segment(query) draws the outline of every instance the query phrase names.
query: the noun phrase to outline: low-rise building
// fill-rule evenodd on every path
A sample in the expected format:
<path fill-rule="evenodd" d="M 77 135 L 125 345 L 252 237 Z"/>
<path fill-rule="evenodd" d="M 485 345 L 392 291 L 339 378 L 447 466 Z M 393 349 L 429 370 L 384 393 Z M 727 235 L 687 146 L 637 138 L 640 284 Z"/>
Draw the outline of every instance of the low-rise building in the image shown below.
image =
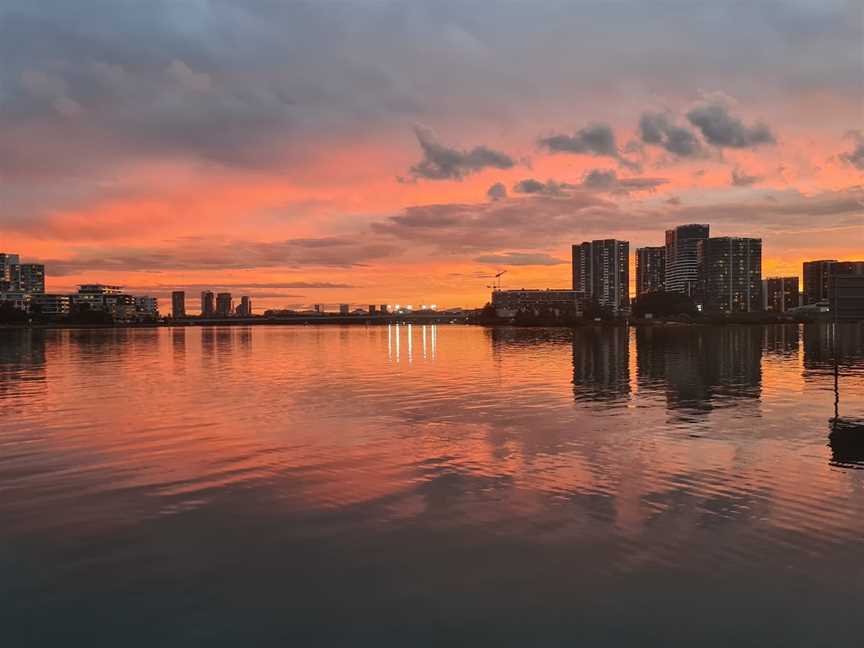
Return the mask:
<path fill-rule="evenodd" d="M 140 320 L 153 320 L 158 319 L 159 315 L 158 300 L 156 297 L 146 296 L 135 297 L 135 306 L 136 318 Z"/>
<path fill-rule="evenodd" d="M 493 290 L 491 303 L 499 317 L 513 317 L 520 313 L 526 313 L 538 316 L 546 312 L 551 313 L 558 317 L 578 317 L 582 316 L 585 299 L 585 294 L 581 291 L 562 289 L 524 289 L 520 290 Z"/>
<path fill-rule="evenodd" d="M 52 317 L 63 317 L 67 316 L 71 313 L 72 303 L 72 296 L 67 294 L 51 294 L 44 293 L 31 295 L 30 306 L 31 312 L 37 312 L 42 315 Z"/>
<path fill-rule="evenodd" d="M 29 311 L 31 295 L 27 293 L 8 291 L 0 292 L 0 303 L 10 304 L 18 310 Z"/>

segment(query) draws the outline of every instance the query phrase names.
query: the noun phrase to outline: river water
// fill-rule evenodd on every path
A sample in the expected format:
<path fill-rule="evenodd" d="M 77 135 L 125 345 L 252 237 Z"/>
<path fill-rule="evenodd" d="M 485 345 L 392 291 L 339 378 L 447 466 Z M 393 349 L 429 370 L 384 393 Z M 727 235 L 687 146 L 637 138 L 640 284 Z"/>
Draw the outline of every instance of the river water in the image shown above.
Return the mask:
<path fill-rule="evenodd" d="M 828 326 L 495 329 L 456 326 L 260 327 L 0 331 L 0 632 L 7 647 L 71 645 L 102 646 L 439 646 L 862 646 L 864 637 L 864 450 L 829 445 L 828 422 L 834 411 L 832 332 Z M 864 416 L 864 327 L 847 325 L 837 334 L 842 414 Z"/>

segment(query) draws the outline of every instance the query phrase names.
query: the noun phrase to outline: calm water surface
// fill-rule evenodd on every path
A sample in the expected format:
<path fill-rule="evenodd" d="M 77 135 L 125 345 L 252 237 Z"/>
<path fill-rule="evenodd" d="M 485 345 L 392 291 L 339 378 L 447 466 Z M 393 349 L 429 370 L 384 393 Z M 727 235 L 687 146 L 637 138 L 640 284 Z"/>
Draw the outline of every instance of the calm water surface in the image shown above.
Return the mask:
<path fill-rule="evenodd" d="M 0 331 L 0 628 L 5 646 L 112 646 L 457 645 L 864 646 L 864 453 L 829 447 L 827 434 L 834 401 L 830 329 L 818 326 L 561 330 L 406 327 L 282 327 L 51 331 Z M 842 413 L 864 416 L 864 328 L 852 326 L 840 332 Z"/>

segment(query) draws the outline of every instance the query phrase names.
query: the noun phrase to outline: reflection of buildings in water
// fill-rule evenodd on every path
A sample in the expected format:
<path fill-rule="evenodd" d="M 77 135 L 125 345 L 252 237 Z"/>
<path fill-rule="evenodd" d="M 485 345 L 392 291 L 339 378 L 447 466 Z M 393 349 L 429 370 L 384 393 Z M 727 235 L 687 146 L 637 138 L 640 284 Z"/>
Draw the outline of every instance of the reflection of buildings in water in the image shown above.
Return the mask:
<path fill-rule="evenodd" d="M 573 379 L 574 398 L 578 401 L 608 401 L 628 397 L 631 391 L 630 376 L 629 327 L 590 327 L 574 329 L 572 343 Z"/>
<path fill-rule="evenodd" d="M 415 359 L 415 341 L 422 360 L 435 361 L 437 354 L 438 325 L 387 324 L 388 361 L 399 364 L 405 359 L 410 365 Z"/>
<path fill-rule="evenodd" d="M 687 410 L 698 413 L 712 410 L 719 402 L 728 401 L 739 405 L 749 400 L 757 402 L 761 395 L 762 373 L 761 363 L 763 335 L 761 327 L 638 327 L 636 328 L 637 372 L 640 388 L 659 390 L 665 390 L 668 408 L 675 410 Z"/>
<path fill-rule="evenodd" d="M 239 327 L 238 332 L 238 343 L 241 350 L 247 354 L 251 352 L 252 344 L 252 329 L 248 325 L 243 327 Z"/>
<path fill-rule="evenodd" d="M 171 329 L 171 337 L 172 355 L 174 371 L 180 373 L 185 372 L 186 354 L 186 327 L 175 327 Z"/>
<path fill-rule="evenodd" d="M 804 364 L 805 376 L 811 371 L 818 371 L 833 367 L 835 342 L 839 365 L 847 367 L 861 364 L 864 359 L 864 324 L 858 323 L 840 323 L 836 325 L 836 341 L 832 323 L 814 323 L 803 325 Z"/>
<path fill-rule="evenodd" d="M 829 444 L 831 451 L 831 457 L 830 464 L 838 466 L 851 468 L 864 469 L 864 436 L 855 431 L 851 433 L 833 433 L 829 435 Z"/>
<path fill-rule="evenodd" d="M 800 325 L 796 324 L 776 324 L 764 326 L 764 347 L 766 354 L 780 356 L 797 357 L 800 345 Z"/>
<path fill-rule="evenodd" d="M 20 394 L 24 394 L 33 387 L 34 382 L 44 382 L 46 378 L 46 331 L 29 329 L 8 329 L 0 333 L 0 401 Z"/>
<path fill-rule="evenodd" d="M 201 346 L 201 362 L 203 366 L 210 367 L 215 359 L 216 351 L 216 341 L 214 328 L 210 326 L 200 326 Z"/>

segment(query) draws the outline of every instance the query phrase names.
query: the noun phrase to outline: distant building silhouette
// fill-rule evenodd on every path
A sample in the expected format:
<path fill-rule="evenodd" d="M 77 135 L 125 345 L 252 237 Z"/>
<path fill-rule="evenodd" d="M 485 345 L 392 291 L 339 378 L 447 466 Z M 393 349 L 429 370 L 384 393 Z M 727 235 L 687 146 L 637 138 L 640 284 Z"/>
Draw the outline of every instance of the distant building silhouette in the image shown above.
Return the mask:
<path fill-rule="evenodd" d="M 221 292 L 216 295 L 216 315 L 219 317 L 230 317 L 233 313 L 233 302 L 231 293 L 227 292 Z"/>
<path fill-rule="evenodd" d="M 340 304 L 339 309 L 340 316 L 341 315 L 348 315 L 350 312 L 350 305 L 348 304 Z"/>
<path fill-rule="evenodd" d="M 616 314 L 628 312 L 629 308 L 629 242 L 612 239 L 588 241 L 572 246 L 572 287 L 574 291 L 583 293 L 587 300 L 596 302 L 601 306 L 610 308 Z"/>
<path fill-rule="evenodd" d="M 676 292 L 685 294 L 691 297 L 695 297 L 699 280 L 698 267 L 698 246 L 700 241 L 706 240 L 709 236 L 709 224 L 687 224 L 666 231 L 666 253 L 665 290 L 669 292 Z"/>
<path fill-rule="evenodd" d="M 172 291 L 172 315 L 174 319 L 186 318 L 185 297 L 185 291 Z"/>
<path fill-rule="evenodd" d="M 239 305 L 237 314 L 242 317 L 252 317 L 252 307 L 251 298 L 248 296 L 242 296 L 241 300 Z"/>
<path fill-rule="evenodd" d="M 706 312 L 740 313 L 758 312 L 762 310 L 762 289 L 761 266 L 762 240 L 757 238 L 727 237 L 719 237 L 701 240 L 697 247 L 697 262 L 699 281 L 697 301 L 703 305 Z"/>
<path fill-rule="evenodd" d="M 215 316 L 215 294 L 211 291 L 201 291 L 201 304 L 200 311 L 201 317 L 209 318 Z"/>
<path fill-rule="evenodd" d="M 636 265 L 636 296 L 651 292 L 661 291 L 665 289 L 666 261 L 666 247 L 644 247 L 637 249 L 635 257 Z"/>

